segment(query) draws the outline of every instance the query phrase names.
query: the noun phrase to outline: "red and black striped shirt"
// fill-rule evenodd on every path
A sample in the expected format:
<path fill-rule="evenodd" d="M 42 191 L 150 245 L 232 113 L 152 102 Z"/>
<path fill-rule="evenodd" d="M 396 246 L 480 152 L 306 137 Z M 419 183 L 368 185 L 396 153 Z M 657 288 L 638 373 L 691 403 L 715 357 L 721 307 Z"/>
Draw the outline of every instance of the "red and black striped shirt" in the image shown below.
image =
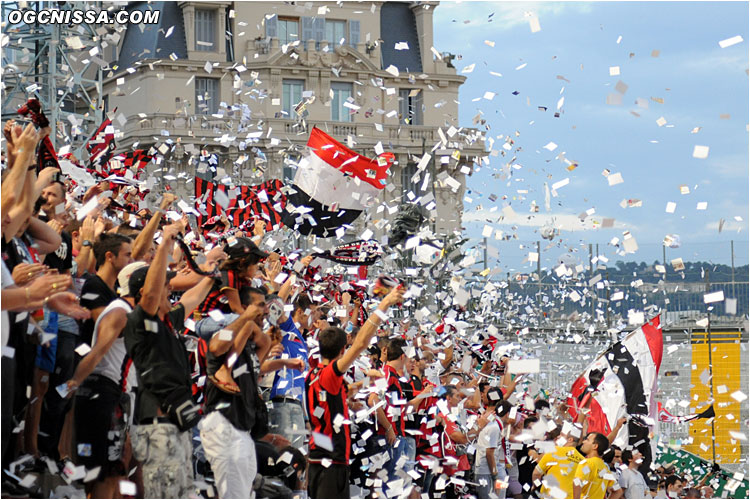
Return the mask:
<path fill-rule="evenodd" d="M 240 277 L 237 271 L 233 270 L 222 271 L 221 282 L 215 282 L 211 290 L 202 303 L 196 310 L 204 318 L 211 310 L 219 310 L 226 314 L 231 313 L 232 311 L 225 293 L 225 289 L 233 289 L 239 291 L 241 287 L 246 285 L 245 281 Z"/>
<path fill-rule="evenodd" d="M 333 450 L 325 449 L 315 442 L 315 438 L 311 436 L 309 458 L 317 460 L 330 459 L 339 464 L 348 464 L 350 459 L 351 439 L 349 424 L 343 423 L 335 430 L 333 425 L 338 415 L 342 415 L 344 419 L 349 420 L 346 385 L 343 379 L 344 373 L 339 372 L 335 362 L 327 365 L 320 365 L 309 371 L 305 381 L 308 411 L 312 431 L 329 437 L 332 444 Z"/>
<path fill-rule="evenodd" d="M 406 410 L 405 395 L 403 388 L 404 383 L 400 382 L 400 377 L 397 371 L 391 366 L 386 364 L 384 368 L 384 372 L 387 382 L 386 397 L 387 405 L 385 410 L 386 416 L 397 436 L 405 436 L 405 414 Z M 381 427 L 378 431 L 379 434 L 384 435 L 386 430 Z"/>

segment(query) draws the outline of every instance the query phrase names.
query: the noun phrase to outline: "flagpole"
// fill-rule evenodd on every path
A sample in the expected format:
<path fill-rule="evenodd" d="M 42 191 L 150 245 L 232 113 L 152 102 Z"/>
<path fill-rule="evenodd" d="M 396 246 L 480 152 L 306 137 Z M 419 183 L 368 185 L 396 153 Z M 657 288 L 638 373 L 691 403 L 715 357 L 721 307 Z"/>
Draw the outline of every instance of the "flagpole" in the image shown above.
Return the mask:
<path fill-rule="evenodd" d="M 712 360 L 712 348 L 711 325 L 710 305 L 707 305 L 707 342 L 709 367 L 709 382 L 711 404 L 714 404 L 714 386 Z M 711 419 L 712 441 L 712 459 L 713 463 L 716 463 L 715 434 L 715 417 Z M 708 294 L 710 286 L 710 280 L 709 276 L 710 270 L 706 268 L 705 277 L 705 293 Z"/>

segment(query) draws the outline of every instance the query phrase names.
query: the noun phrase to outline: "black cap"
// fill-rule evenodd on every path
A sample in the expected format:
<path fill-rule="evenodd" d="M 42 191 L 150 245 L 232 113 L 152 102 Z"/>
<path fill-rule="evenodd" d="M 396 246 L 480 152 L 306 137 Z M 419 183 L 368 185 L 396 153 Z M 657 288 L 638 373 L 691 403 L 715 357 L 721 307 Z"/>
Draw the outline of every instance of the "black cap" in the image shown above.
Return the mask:
<path fill-rule="evenodd" d="M 235 241 L 230 244 L 225 245 L 224 252 L 228 255 L 230 259 L 237 259 L 251 255 L 257 256 L 258 260 L 267 258 L 269 254 L 260 250 L 254 242 L 250 238 L 244 237 L 238 237 Z"/>
<path fill-rule="evenodd" d="M 136 270 L 132 273 L 128 281 L 129 296 L 135 297 L 138 292 L 144 287 L 146 279 L 147 274 L 150 267 L 146 266 L 148 267 L 143 267 Z M 167 280 L 170 280 L 178 274 L 174 271 L 167 270 Z"/>

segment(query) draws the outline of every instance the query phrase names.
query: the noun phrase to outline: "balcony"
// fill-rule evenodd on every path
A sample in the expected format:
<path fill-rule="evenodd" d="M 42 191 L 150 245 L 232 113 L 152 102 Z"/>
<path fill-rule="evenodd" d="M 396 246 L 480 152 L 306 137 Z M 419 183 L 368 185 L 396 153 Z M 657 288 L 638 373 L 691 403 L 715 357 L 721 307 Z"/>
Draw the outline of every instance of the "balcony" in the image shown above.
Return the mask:
<path fill-rule="evenodd" d="M 286 147 L 287 141 L 298 144 L 304 144 L 307 140 L 310 128 L 316 126 L 344 144 L 350 136 L 355 142 L 354 149 L 372 149 L 379 141 L 385 145 L 392 144 L 397 151 L 407 149 L 413 154 L 419 154 L 423 145 L 428 152 L 441 140 L 436 127 L 400 125 L 391 124 L 377 126 L 373 123 L 340 122 L 328 121 L 307 121 L 305 130 L 300 123 L 288 119 L 270 118 L 263 120 L 260 129 L 256 126 L 238 132 L 226 118 L 217 118 L 203 115 L 187 117 L 161 113 L 154 113 L 142 118 L 137 115 L 130 116 L 123 130 L 126 139 L 149 141 L 145 138 L 156 136 L 178 138 L 194 137 L 212 139 L 217 143 L 248 140 L 259 143 L 259 147 L 271 147 L 270 138 L 282 139 L 279 148 Z M 463 139 L 456 135 L 449 142 L 446 149 L 459 148 L 463 150 L 462 157 L 484 155 L 483 144 L 477 142 L 468 147 Z M 475 129 L 464 129 L 462 133 L 475 135 Z"/>

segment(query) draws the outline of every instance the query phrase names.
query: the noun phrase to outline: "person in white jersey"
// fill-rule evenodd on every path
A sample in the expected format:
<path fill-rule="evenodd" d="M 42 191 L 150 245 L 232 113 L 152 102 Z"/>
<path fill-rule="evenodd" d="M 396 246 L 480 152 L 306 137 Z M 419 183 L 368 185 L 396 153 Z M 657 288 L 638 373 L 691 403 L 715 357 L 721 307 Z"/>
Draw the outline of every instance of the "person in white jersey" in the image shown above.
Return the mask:
<path fill-rule="evenodd" d="M 135 297 L 144 285 L 148 265 L 144 262 L 134 262 L 123 268 L 118 274 L 119 289 L 121 297 L 109 303 L 96 320 L 93 332 L 91 350 L 80 362 L 73 377 L 67 383 L 68 394 L 76 393 L 74 420 L 78 463 L 83 464 L 89 469 L 101 467 L 97 480 L 86 483 L 87 491 L 92 498 L 115 498 L 119 493 L 119 481 L 127 478 L 129 458 L 127 442 L 127 428 L 132 415 L 132 390 L 137 384 L 135 370 L 130 368 L 132 363 L 127 355 L 122 333 L 127 321 L 127 316 L 141 297 Z"/>

